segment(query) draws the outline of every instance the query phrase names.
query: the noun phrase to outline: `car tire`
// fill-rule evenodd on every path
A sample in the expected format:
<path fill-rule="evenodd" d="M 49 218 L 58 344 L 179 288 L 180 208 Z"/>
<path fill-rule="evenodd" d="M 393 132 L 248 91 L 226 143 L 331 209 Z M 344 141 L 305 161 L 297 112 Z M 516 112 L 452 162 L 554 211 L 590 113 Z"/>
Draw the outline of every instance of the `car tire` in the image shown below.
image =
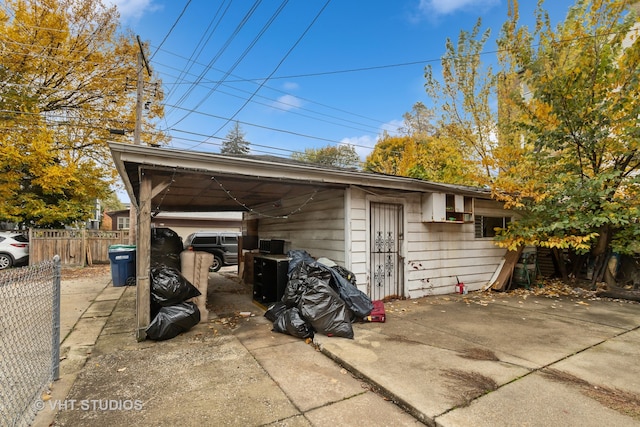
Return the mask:
<path fill-rule="evenodd" d="M 210 268 L 211 273 L 212 272 L 216 272 L 220 270 L 222 266 L 222 260 L 219 256 L 215 255 L 214 256 L 214 261 Z"/>
<path fill-rule="evenodd" d="M 13 260 L 11 256 L 3 253 L 4 254 L 0 254 L 0 270 L 3 270 L 12 267 L 13 263 Z"/>

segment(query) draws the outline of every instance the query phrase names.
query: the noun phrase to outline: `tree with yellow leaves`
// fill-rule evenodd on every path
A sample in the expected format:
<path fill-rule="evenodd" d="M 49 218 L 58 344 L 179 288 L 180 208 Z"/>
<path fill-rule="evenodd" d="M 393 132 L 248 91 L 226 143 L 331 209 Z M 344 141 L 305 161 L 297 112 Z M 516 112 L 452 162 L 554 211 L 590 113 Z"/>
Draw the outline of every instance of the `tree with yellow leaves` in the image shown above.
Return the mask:
<path fill-rule="evenodd" d="M 0 8 L 0 48 L 3 60 L 0 72 L 0 189 L 4 200 L 0 208 L 0 220 L 42 227 L 69 225 L 89 219 L 96 200 L 108 197 L 115 178 L 107 141 L 116 137 L 111 134 L 133 132 L 135 125 L 136 84 L 138 73 L 137 55 L 141 47 L 132 34 L 120 31 L 116 7 L 107 8 L 98 0 L 6 0 Z M 152 102 L 142 121 L 143 143 L 162 143 L 165 137 L 152 131 L 152 121 L 163 114 L 160 91 L 156 91 L 157 98 Z M 145 72 L 147 88 L 157 88 Z"/>
<path fill-rule="evenodd" d="M 364 166 L 364 170 L 392 175 L 404 176 L 437 182 L 474 186 L 479 183 L 478 179 L 479 173 L 475 162 L 468 160 L 471 156 L 468 150 L 457 141 L 442 133 L 438 134 L 432 122 L 433 114 L 422 102 L 417 102 L 413 107 L 412 111 L 404 114 L 404 125 L 398 129 L 403 136 L 392 137 L 386 134 L 380 137 L 373 150 L 367 157 Z"/>
<path fill-rule="evenodd" d="M 532 242 L 559 248 L 571 247 L 585 253 L 589 252 L 595 261 L 593 282 L 604 279 L 608 257 L 612 252 L 631 253 L 639 251 L 640 223 L 640 201 L 637 197 L 640 171 L 640 55 L 640 18 L 628 0 L 579 0 L 570 10 L 564 22 L 554 28 L 542 7 L 538 6 L 536 29 L 532 32 L 517 27 L 518 15 L 517 2 L 513 0 L 510 20 L 505 24 L 500 42 L 503 63 L 510 79 L 521 83 L 505 91 L 504 102 L 512 109 L 514 121 L 509 124 L 512 144 L 520 138 L 521 156 L 517 166 L 496 180 L 494 189 L 511 204 L 520 208 L 525 215 L 501 235 L 501 241 L 510 246 Z M 521 193 L 514 184 L 523 183 Z M 522 178 L 531 169 L 532 175 Z"/>
<path fill-rule="evenodd" d="M 508 17 L 498 41 L 499 72 L 494 73 L 489 66 L 483 68 L 480 59 L 489 32 L 480 33 L 480 21 L 471 33 L 462 31 L 457 44 L 447 41 L 447 53 L 442 61 L 443 73 L 441 82 L 427 68 L 426 89 L 442 113 L 438 129 L 469 146 L 485 171 L 484 177 L 495 197 L 521 215 L 498 235 L 498 243 L 509 248 L 530 244 L 590 254 L 595 263 L 594 282 L 605 277 L 608 254 L 640 252 L 640 200 L 638 196 L 640 180 L 640 86 L 640 26 L 638 6 L 627 0 L 577 0 L 562 23 L 553 28 L 540 0 L 536 9 L 536 23 L 533 31 L 520 25 L 518 0 L 510 0 Z"/>

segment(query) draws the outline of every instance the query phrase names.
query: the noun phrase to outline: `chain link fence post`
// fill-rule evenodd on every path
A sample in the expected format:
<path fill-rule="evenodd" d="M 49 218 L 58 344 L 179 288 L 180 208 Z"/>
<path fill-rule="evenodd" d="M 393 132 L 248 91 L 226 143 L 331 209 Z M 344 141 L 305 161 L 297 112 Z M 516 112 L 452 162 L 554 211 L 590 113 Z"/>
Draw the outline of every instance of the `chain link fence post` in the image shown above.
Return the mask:
<path fill-rule="evenodd" d="M 59 379 L 60 355 L 60 350 L 61 306 L 61 263 L 59 255 L 55 255 L 53 259 L 54 266 L 53 283 L 53 294 L 52 339 L 52 378 L 54 381 Z"/>

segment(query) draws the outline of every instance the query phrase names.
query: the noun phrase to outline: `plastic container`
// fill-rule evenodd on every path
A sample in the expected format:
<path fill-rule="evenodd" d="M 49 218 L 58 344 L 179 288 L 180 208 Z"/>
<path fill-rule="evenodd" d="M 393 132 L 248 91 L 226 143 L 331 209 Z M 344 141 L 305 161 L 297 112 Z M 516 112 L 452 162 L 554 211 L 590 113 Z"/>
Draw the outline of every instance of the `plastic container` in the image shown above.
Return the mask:
<path fill-rule="evenodd" d="M 136 245 L 111 245 L 109 248 L 109 256 L 111 267 L 111 271 L 113 286 L 130 286 L 136 284 Z"/>

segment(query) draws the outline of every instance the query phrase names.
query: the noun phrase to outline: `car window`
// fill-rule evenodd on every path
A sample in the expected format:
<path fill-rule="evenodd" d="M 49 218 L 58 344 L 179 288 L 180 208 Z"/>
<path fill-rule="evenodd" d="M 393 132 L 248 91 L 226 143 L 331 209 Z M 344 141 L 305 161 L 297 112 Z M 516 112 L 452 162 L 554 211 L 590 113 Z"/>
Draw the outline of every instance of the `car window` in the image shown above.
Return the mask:
<path fill-rule="evenodd" d="M 14 239 L 19 242 L 28 243 L 29 241 L 27 236 L 21 235 L 16 235 L 18 236 L 14 236 Z"/>
<path fill-rule="evenodd" d="M 199 244 L 216 244 L 216 236 L 199 236 L 194 239 L 194 243 Z"/>
<path fill-rule="evenodd" d="M 5 237 L 1 237 L 0 235 L 0 242 L 4 241 L 5 239 Z"/>
<path fill-rule="evenodd" d="M 239 239 L 235 236 L 223 236 L 224 243 L 227 244 L 237 244 L 238 240 Z"/>

